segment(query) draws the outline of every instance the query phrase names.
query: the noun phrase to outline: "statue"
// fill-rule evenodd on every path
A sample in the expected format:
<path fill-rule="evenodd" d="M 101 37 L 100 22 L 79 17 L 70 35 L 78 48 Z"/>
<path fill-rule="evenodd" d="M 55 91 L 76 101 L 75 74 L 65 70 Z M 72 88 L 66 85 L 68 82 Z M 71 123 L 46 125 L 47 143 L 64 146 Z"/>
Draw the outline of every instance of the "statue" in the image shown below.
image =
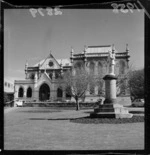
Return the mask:
<path fill-rule="evenodd" d="M 112 51 L 109 51 L 108 60 L 108 62 L 109 74 L 113 74 L 114 76 L 114 71 L 115 59 L 115 55 L 114 44 L 112 47 Z"/>

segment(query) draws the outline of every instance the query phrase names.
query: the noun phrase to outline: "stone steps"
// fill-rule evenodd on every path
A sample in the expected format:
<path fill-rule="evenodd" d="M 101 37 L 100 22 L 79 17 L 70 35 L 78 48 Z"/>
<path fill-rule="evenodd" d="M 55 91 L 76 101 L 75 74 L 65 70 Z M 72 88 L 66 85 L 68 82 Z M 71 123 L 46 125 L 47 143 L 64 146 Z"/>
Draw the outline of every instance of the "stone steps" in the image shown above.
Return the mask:
<path fill-rule="evenodd" d="M 130 114 L 128 110 L 121 105 L 119 104 L 102 104 L 104 105 L 100 105 L 99 108 L 93 110 L 95 111 L 89 115 L 92 117 L 105 118 L 130 118 L 134 115 L 132 114 Z"/>

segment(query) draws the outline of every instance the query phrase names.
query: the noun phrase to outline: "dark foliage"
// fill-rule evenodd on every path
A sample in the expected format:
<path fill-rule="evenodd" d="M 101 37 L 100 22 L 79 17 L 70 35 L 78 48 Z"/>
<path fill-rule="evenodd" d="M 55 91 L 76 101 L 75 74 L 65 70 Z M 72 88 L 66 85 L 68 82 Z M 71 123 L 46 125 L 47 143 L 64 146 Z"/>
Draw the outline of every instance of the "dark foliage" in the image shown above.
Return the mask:
<path fill-rule="evenodd" d="M 144 116 L 134 116 L 131 118 L 125 118 L 119 119 L 111 118 L 107 119 L 109 118 L 98 118 L 84 117 L 75 119 L 71 119 L 70 121 L 76 123 L 92 124 L 101 124 L 99 123 L 104 124 L 118 124 L 129 123 L 133 123 L 144 122 Z"/>

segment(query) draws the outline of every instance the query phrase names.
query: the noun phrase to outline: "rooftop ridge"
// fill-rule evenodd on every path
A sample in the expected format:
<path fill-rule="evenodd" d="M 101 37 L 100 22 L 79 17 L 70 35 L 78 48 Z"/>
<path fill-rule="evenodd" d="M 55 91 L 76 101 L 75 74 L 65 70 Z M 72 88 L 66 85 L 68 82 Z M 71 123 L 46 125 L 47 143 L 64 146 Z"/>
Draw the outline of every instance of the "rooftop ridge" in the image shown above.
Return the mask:
<path fill-rule="evenodd" d="M 93 46 L 88 46 L 88 48 L 101 47 L 111 47 L 111 45 L 91 45 Z"/>

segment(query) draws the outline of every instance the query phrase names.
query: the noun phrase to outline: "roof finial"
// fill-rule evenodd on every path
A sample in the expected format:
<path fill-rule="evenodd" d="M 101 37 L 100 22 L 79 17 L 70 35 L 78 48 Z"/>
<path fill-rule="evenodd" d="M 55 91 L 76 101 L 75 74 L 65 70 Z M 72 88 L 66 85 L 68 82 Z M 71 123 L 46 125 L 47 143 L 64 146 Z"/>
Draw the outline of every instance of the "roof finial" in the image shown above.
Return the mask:
<path fill-rule="evenodd" d="M 129 48 L 127 43 L 126 46 L 126 52 L 129 52 Z"/>
<path fill-rule="evenodd" d="M 25 64 L 28 65 L 28 62 L 27 59 Z"/>
<path fill-rule="evenodd" d="M 87 47 L 88 46 L 84 45 L 84 53 L 88 52 L 87 51 Z"/>
<path fill-rule="evenodd" d="M 74 50 L 72 46 L 71 47 L 71 52 L 73 55 L 74 51 Z"/>
<path fill-rule="evenodd" d="M 115 51 L 115 47 L 113 43 L 112 45 L 112 53 L 116 52 Z"/>
<path fill-rule="evenodd" d="M 71 50 L 70 55 L 71 53 L 71 58 L 73 58 L 73 56 L 74 50 L 72 46 L 71 45 Z"/>
<path fill-rule="evenodd" d="M 28 61 L 26 59 L 25 68 L 26 70 L 28 66 Z"/>

